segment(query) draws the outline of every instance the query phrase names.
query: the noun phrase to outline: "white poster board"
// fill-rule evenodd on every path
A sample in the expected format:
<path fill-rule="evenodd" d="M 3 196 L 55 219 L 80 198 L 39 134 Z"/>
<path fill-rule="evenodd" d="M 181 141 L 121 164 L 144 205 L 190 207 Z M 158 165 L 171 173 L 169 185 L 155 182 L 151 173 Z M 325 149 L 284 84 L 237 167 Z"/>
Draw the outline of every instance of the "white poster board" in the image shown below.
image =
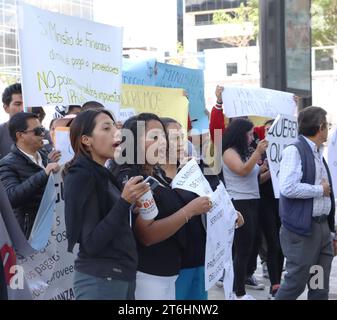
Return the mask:
<path fill-rule="evenodd" d="M 263 117 L 274 118 L 279 114 L 294 116 L 296 111 L 296 105 L 293 94 L 264 88 L 230 87 L 225 87 L 222 96 L 224 106 L 224 110 L 227 118 L 230 118 L 244 116 L 259 116 Z"/>
<path fill-rule="evenodd" d="M 68 253 L 67 248 L 68 242 L 66 236 L 64 212 L 63 184 L 60 171 L 55 176 L 55 183 L 51 185 L 48 182 L 48 188 L 54 188 L 55 197 L 51 191 L 46 189 L 45 193 L 49 193 L 56 203 L 55 212 L 48 211 L 43 214 L 51 215 L 51 219 L 52 227 L 45 225 L 44 230 L 48 228 L 52 231 L 43 237 L 39 237 L 42 244 L 46 243 L 43 249 L 33 254 L 23 257 L 19 261 L 19 265 L 23 266 L 25 279 L 34 300 L 71 300 L 75 299 L 73 287 L 74 262 L 78 250 L 78 246 L 74 247 L 73 253 Z M 39 219 L 37 216 L 36 224 Z"/>
<path fill-rule="evenodd" d="M 63 165 L 68 162 L 73 158 L 74 154 L 70 141 L 70 137 L 69 135 L 70 131 L 69 127 L 56 127 L 55 130 L 55 149 L 61 152 L 61 157 L 59 161 L 58 160 L 59 165 Z"/>
<path fill-rule="evenodd" d="M 285 148 L 290 144 L 296 141 L 298 134 L 298 129 L 297 118 L 293 116 L 285 115 L 278 115 L 274 122 L 267 133 L 266 138 L 269 142 L 267 150 L 267 156 L 273 187 L 275 198 L 280 198 L 279 181 L 278 177 L 280 168 L 280 163 L 282 159 L 282 153 Z"/>
<path fill-rule="evenodd" d="M 20 55 L 23 91 L 25 106 L 68 105 L 81 105 L 87 101 L 95 100 L 100 102 L 110 110 L 118 117 L 119 113 L 120 97 L 122 54 L 122 29 L 86 20 L 50 12 L 20 2 L 19 8 L 19 33 Z"/>
<path fill-rule="evenodd" d="M 191 158 L 178 173 L 172 182 L 172 188 L 176 188 L 186 190 L 197 194 L 200 196 L 211 196 L 213 193 L 212 189 L 209 184 L 202 172 L 196 160 Z"/>
<path fill-rule="evenodd" d="M 207 214 L 207 234 L 205 260 L 205 289 L 209 290 L 222 276 L 225 270 L 225 275 L 223 283 L 224 287 L 225 299 L 230 300 L 234 297 L 232 296 L 233 288 L 233 279 L 234 281 L 232 258 L 232 247 L 235 229 L 236 211 L 224 186 L 221 182 L 212 196 L 212 201 L 213 205 L 211 210 Z"/>
<path fill-rule="evenodd" d="M 332 179 L 333 188 L 335 196 L 336 199 L 337 195 L 337 127 L 330 138 L 328 148 L 328 163 Z"/>

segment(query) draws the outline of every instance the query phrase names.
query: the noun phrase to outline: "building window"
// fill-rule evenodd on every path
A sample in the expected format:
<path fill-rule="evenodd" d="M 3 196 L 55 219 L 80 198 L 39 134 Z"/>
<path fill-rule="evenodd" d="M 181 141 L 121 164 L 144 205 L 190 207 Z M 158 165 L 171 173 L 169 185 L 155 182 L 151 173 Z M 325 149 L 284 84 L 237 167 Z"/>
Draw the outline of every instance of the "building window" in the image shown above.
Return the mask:
<path fill-rule="evenodd" d="M 210 38 L 208 39 L 198 39 L 197 42 L 197 48 L 198 52 L 201 52 L 205 50 L 205 49 L 209 49 L 228 48 L 233 47 L 232 45 L 225 43 L 224 44 L 220 38 Z"/>
<path fill-rule="evenodd" d="M 187 12 L 198 12 L 215 10 L 224 9 L 238 8 L 242 2 L 244 4 L 248 1 L 246 0 L 185 0 L 186 13 Z"/>
<path fill-rule="evenodd" d="M 237 74 L 238 72 L 238 68 L 237 63 L 227 63 L 226 66 L 227 72 L 227 76 L 232 76 L 233 74 Z"/>
<path fill-rule="evenodd" d="M 202 14 L 198 15 L 195 15 L 195 24 L 196 26 L 201 25 L 209 25 L 213 24 L 213 14 Z"/>
<path fill-rule="evenodd" d="M 315 53 L 315 70 L 318 71 L 333 70 L 334 68 L 334 64 L 333 53 L 334 55 L 333 49 L 323 49 L 321 50 L 316 50 Z"/>

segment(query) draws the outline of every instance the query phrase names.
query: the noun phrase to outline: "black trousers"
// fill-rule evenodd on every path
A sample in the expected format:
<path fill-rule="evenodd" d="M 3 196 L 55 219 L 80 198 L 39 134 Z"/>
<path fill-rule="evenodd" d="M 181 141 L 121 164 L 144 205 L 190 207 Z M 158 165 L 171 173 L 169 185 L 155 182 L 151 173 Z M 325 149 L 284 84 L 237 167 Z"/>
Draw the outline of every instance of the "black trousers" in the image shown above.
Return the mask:
<path fill-rule="evenodd" d="M 259 199 L 253 200 L 232 200 L 234 206 L 237 211 L 240 211 L 243 216 L 245 222 L 243 226 L 235 230 L 234 241 L 234 257 L 233 261 L 234 275 L 234 287 L 233 289 L 237 296 L 242 296 L 246 294 L 245 287 L 245 283 L 247 275 L 247 269 L 249 261 L 253 253 L 254 244 L 256 236 L 257 230 L 257 226 L 259 203 Z"/>
<path fill-rule="evenodd" d="M 7 292 L 7 287 L 5 279 L 4 269 L 3 268 L 3 264 L 1 256 L 0 257 L 0 300 L 6 300 L 8 299 Z"/>
<path fill-rule="evenodd" d="M 260 201 L 259 224 L 266 239 L 267 245 L 267 264 L 270 281 L 272 285 L 280 284 L 284 260 L 280 242 L 279 235 L 281 224 L 279 216 L 279 200 L 271 197 L 263 197 Z"/>

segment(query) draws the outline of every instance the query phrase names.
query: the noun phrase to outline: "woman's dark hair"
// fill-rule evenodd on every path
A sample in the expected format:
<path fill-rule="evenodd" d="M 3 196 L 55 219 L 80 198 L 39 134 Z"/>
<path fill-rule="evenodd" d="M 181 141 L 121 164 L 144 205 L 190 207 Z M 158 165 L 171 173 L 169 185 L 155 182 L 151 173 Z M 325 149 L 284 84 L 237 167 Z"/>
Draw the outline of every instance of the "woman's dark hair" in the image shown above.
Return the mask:
<path fill-rule="evenodd" d="M 248 144 L 247 133 L 253 128 L 253 124 L 250 120 L 242 119 L 236 119 L 230 123 L 228 127 L 225 131 L 223 135 L 222 144 L 222 155 L 227 149 L 232 148 L 236 150 L 244 162 L 249 154 L 249 148 Z"/>
<path fill-rule="evenodd" d="M 264 123 L 264 126 L 271 125 L 273 124 L 275 119 L 268 119 L 270 120 L 266 120 Z"/>
<path fill-rule="evenodd" d="M 321 125 L 327 125 L 326 121 L 326 117 L 327 113 L 323 108 L 317 107 L 312 106 L 310 107 L 305 108 L 299 112 L 298 118 L 299 134 L 306 136 L 311 137 L 315 136 L 319 130 Z"/>
<path fill-rule="evenodd" d="M 81 142 L 82 135 L 91 136 L 95 128 L 96 124 L 96 117 L 100 114 L 105 114 L 115 122 L 115 120 L 109 111 L 105 110 L 89 110 L 80 113 L 75 117 L 70 126 L 70 140 L 72 148 L 74 152 L 74 158 L 66 164 L 63 171 L 63 175 L 65 175 L 74 161 L 78 156 L 86 156 L 92 158 L 90 153 Z"/>
<path fill-rule="evenodd" d="M 169 133 L 167 127 L 171 124 L 178 124 L 180 126 L 182 125 L 176 120 L 172 118 L 166 117 L 161 117 L 161 119 L 164 125 L 166 138 L 167 138 L 167 142 L 169 142 Z M 169 147 L 169 143 L 167 143 L 167 154 L 168 156 L 170 145 Z"/>
<path fill-rule="evenodd" d="M 104 109 L 104 105 L 96 101 L 88 101 L 84 103 L 81 108 L 81 112 L 84 112 L 88 110 L 98 110 L 96 111 L 102 110 Z"/>
<path fill-rule="evenodd" d="M 122 143 L 125 142 L 126 136 L 123 132 L 123 130 L 128 130 L 132 133 L 134 141 L 133 151 L 130 158 L 126 158 L 126 163 L 122 165 L 123 170 L 126 167 L 130 167 L 134 168 L 138 172 L 143 172 L 143 164 L 136 163 L 139 155 L 138 147 L 142 144 L 136 139 L 143 135 L 138 131 L 142 127 L 137 125 L 140 122 L 144 122 L 145 126 L 144 129 L 146 129 L 147 123 L 151 121 L 156 121 L 160 122 L 162 126 L 166 136 L 165 126 L 161 119 L 156 115 L 151 113 L 142 113 L 132 117 L 125 121 L 122 128 L 122 132 L 123 137 L 122 139 Z M 126 157 L 125 150 L 122 151 L 122 156 Z"/>
<path fill-rule="evenodd" d="M 173 123 L 177 124 L 181 126 L 181 124 L 176 120 L 172 118 L 166 117 L 162 117 L 160 118 L 162 122 L 163 123 L 165 128 L 167 128 L 167 126 Z"/>

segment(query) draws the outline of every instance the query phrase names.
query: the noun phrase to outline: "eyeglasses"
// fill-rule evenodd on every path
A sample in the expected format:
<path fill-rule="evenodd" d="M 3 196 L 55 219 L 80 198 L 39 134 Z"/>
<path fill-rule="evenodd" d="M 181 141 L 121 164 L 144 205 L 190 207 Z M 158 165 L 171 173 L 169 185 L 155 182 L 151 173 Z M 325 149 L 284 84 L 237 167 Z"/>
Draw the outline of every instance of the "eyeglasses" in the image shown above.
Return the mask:
<path fill-rule="evenodd" d="M 324 128 L 328 128 L 329 131 L 332 127 L 332 124 L 327 122 L 323 122 L 325 123 L 322 123 L 322 127 Z"/>
<path fill-rule="evenodd" d="M 27 130 L 21 131 L 25 133 L 33 132 L 35 136 L 39 136 L 44 135 L 46 131 L 44 127 L 36 127 L 36 128 L 29 130 Z"/>

